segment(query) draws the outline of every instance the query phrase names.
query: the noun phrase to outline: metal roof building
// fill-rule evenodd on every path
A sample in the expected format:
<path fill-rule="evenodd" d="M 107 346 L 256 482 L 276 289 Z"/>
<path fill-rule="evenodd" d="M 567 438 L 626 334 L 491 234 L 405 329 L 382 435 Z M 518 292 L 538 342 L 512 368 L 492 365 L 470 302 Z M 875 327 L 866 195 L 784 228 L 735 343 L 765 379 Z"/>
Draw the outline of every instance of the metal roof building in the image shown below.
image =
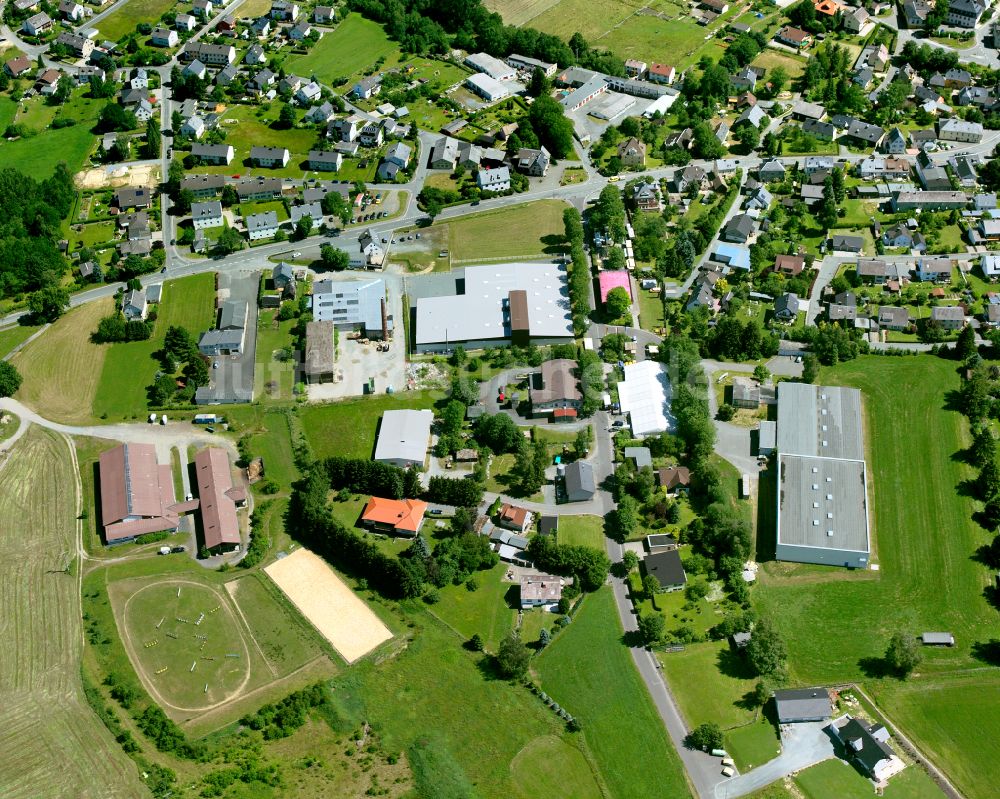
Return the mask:
<path fill-rule="evenodd" d="M 197 452 L 194 460 L 204 544 L 209 551 L 229 550 L 238 549 L 241 539 L 236 504 L 245 502 L 245 489 L 234 486 L 228 454 L 222 448 L 210 447 Z"/>
<path fill-rule="evenodd" d="M 425 461 L 430 437 L 430 428 L 433 421 L 433 412 L 429 410 L 402 409 L 385 411 L 383 415 L 377 441 L 374 460 L 395 465 L 401 468 L 406 468 L 412 465 L 422 467 Z"/>
<path fill-rule="evenodd" d="M 778 560 L 867 568 L 870 550 L 866 471 L 861 424 L 861 395 L 857 389 L 784 382 L 779 384 L 777 433 L 778 471 L 776 556 Z"/>
<path fill-rule="evenodd" d="M 801 689 L 788 689 L 775 691 L 774 696 L 778 719 L 780 724 L 813 721 L 822 721 L 832 716 L 832 706 L 828 690 L 822 687 Z"/>
<path fill-rule="evenodd" d="M 672 430 L 677 426 L 670 412 L 670 405 L 672 394 L 665 364 L 655 361 L 642 361 L 637 363 L 625 364 L 624 369 L 625 380 L 618 383 L 620 407 L 623 413 L 628 413 L 633 434 L 637 438 Z"/>
<path fill-rule="evenodd" d="M 567 342 L 574 339 L 568 292 L 566 266 L 554 263 L 510 263 L 468 267 L 463 271 L 453 270 L 448 281 L 456 286 L 456 292 L 440 296 L 419 296 L 416 303 L 416 352 L 446 352 L 459 343 L 468 348 L 481 348 L 516 343 L 550 344 Z"/>
<path fill-rule="evenodd" d="M 102 518 L 105 530 L 105 542 L 109 544 L 126 541 L 143 534 L 177 529 L 179 516 L 175 507 L 174 483 L 170 464 L 158 465 L 155 448 L 152 444 L 129 443 L 120 445 L 100 454 L 100 495 Z"/>

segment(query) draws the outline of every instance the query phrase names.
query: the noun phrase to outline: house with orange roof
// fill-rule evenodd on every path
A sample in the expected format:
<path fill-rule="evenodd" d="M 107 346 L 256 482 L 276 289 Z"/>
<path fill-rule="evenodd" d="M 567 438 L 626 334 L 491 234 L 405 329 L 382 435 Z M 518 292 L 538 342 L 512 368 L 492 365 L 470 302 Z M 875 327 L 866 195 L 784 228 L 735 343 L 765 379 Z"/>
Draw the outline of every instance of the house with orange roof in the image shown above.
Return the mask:
<path fill-rule="evenodd" d="M 362 514 L 361 520 L 364 525 L 377 531 L 408 537 L 415 537 L 419 531 L 428 507 L 426 502 L 410 499 L 396 500 L 371 496 Z"/>
<path fill-rule="evenodd" d="M 836 0 L 814 0 L 814 8 L 817 13 L 832 17 L 842 10 L 843 6 Z"/>

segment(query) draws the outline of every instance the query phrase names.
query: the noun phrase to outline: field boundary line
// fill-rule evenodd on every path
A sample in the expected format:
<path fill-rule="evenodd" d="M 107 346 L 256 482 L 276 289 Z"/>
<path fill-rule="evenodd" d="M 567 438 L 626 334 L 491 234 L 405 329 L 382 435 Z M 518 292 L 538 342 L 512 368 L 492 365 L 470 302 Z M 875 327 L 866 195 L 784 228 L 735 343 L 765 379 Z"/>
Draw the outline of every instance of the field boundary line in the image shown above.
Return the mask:
<path fill-rule="evenodd" d="M 273 677 L 277 678 L 277 674 L 273 666 L 264 654 L 262 649 L 253 634 L 249 624 L 240 606 L 235 594 L 236 590 L 235 584 L 242 578 L 238 578 L 225 582 L 223 586 L 229 596 L 255 647 L 267 666 Z M 232 584 L 232 589 L 229 588 Z"/>

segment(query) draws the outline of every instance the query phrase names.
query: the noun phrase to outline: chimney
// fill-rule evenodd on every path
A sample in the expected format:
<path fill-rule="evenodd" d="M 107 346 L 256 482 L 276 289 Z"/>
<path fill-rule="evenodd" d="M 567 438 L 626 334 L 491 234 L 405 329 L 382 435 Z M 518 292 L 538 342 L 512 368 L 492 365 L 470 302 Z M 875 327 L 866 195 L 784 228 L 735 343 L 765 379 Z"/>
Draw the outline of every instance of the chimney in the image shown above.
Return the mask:
<path fill-rule="evenodd" d="M 384 341 L 388 341 L 387 311 L 385 298 L 384 297 L 380 299 L 382 327 L 382 337 Z"/>

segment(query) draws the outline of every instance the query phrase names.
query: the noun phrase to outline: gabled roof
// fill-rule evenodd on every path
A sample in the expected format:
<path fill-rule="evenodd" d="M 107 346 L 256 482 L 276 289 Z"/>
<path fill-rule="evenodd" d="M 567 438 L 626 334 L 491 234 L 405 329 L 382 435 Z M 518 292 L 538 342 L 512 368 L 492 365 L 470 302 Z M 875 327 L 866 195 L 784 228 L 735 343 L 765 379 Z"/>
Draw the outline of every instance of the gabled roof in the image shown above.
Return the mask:
<path fill-rule="evenodd" d="M 644 560 L 646 572 L 656 578 L 662 588 L 682 585 L 686 582 L 686 578 L 679 552 L 675 549 L 653 554 L 647 555 Z"/>

